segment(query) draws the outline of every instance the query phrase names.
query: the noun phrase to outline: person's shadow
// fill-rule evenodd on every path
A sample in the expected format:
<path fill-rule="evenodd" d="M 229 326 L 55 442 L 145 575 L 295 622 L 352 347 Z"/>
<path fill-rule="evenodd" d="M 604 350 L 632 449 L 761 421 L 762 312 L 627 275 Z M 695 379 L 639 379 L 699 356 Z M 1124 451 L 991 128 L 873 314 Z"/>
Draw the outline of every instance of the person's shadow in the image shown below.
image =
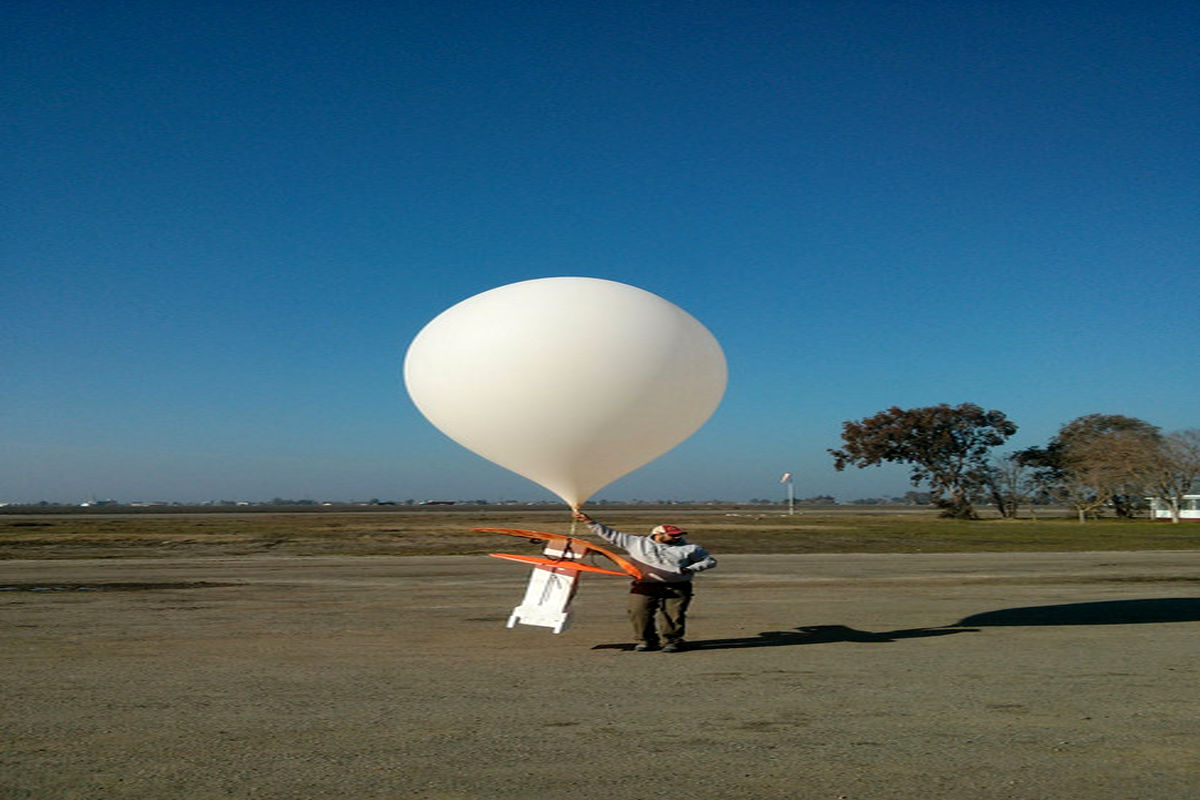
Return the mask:
<path fill-rule="evenodd" d="M 1125 624 L 1149 624 L 1200 621 L 1200 598 L 1149 598 L 1143 599 L 1090 602 L 1002 609 L 970 615 L 951 625 L 880 632 L 861 631 L 842 625 L 825 625 L 803 626 L 788 630 L 762 632 L 754 636 L 689 641 L 686 650 L 708 650 L 822 644 L 841 642 L 886 643 L 905 639 L 935 637 L 967 632 L 978 632 L 981 627 Z M 633 644 L 598 644 L 591 649 L 633 650 Z"/>
<path fill-rule="evenodd" d="M 837 642 L 862 642 L 877 643 L 890 642 L 902 639 L 949 635 L 970 631 L 966 628 L 923 628 L 899 630 L 886 632 L 871 632 L 858 630 L 842 625 L 817 625 L 799 627 L 790 630 L 762 632 L 755 636 L 716 639 L 688 640 L 685 650 L 709 650 L 819 644 Z M 610 649 L 633 650 L 633 644 L 600 644 L 591 649 Z"/>

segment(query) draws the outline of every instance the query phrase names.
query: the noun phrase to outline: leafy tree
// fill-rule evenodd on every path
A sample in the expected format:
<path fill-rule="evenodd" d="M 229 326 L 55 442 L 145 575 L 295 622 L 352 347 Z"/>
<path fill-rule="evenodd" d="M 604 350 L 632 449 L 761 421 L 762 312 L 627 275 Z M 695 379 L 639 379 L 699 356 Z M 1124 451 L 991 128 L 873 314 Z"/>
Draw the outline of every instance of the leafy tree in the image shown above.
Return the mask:
<path fill-rule="evenodd" d="M 906 410 L 895 406 L 858 422 L 850 421 L 843 423 L 843 449 L 827 451 L 834 457 L 836 470 L 841 471 L 848 465 L 859 467 L 878 466 L 885 462 L 911 464 L 910 479 L 915 486 L 925 482 L 930 485 L 933 503 L 943 509 L 943 516 L 972 519 L 976 517 L 972 503 L 985 483 L 988 450 L 1001 444 L 1018 429 L 1002 412 L 983 409 L 975 404 L 965 403 L 954 407 L 947 404 Z"/>
<path fill-rule="evenodd" d="M 1028 480 L 1034 501 L 1061 502 L 1061 487 L 1065 473 L 1062 454 L 1056 440 L 1052 439 L 1046 447 L 1032 447 L 1012 453 L 1011 458 L 1016 465 L 1029 469 Z"/>

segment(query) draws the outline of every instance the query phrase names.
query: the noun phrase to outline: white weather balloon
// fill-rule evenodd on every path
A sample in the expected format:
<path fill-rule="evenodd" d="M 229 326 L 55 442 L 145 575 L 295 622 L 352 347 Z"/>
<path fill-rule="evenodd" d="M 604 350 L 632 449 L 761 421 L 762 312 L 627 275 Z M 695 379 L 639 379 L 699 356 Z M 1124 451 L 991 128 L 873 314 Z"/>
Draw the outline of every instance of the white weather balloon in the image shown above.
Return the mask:
<path fill-rule="evenodd" d="M 720 344 L 700 322 L 679 307 L 647 291 L 621 283 L 594 278 L 555 277 L 510 284 L 475 295 L 444 311 L 421 330 L 408 349 L 404 365 L 405 386 L 417 407 L 438 429 L 466 448 L 549 489 L 571 506 L 578 506 L 605 485 L 665 453 L 689 437 L 713 414 L 723 395 L 728 375 Z"/>

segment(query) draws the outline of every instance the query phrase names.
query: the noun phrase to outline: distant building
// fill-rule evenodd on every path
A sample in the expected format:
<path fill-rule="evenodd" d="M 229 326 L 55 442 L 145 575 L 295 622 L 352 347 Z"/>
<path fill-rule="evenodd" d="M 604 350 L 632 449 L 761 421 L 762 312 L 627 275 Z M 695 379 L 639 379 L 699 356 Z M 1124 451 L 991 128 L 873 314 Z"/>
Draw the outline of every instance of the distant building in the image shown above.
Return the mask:
<path fill-rule="evenodd" d="M 1200 521 L 1200 494 L 1189 494 L 1184 496 L 1180 506 L 1180 519 Z M 1148 498 L 1150 502 L 1150 511 L 1151 519 L 1158 520 L 1171 520 L 1172 517 L 1169 504 L 1163 498 Z"/>

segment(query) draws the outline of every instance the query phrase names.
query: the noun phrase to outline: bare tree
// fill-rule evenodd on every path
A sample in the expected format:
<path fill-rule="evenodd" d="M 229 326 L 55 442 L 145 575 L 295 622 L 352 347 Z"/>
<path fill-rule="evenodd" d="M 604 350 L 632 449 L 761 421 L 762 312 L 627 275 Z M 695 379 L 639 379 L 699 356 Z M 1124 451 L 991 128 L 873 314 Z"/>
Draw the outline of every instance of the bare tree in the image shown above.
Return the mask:
<path fill-rule="evenodd" d="M 1137 418 L 1120 415 L 1090 414 L 1076 419 L 1062 427 L 1057 435 L 1067 466 L 1094 484 L 1099 480 L 1117 517 L 1132 518 L 1147 493 L 1146 474 L 1161 445 L 1162 438 L 1158 427 Z"/>
<path fill-rule="evenodd" d="M 1029 498 L 1028 485 L 1029 472 L 1025 465 L 1016 458 L 1016 454 L 1009 455 L 995 459 L 987 466 L 984 474 L 986 491 L 1003 519 L 1016 519 L 1020 503 Z"/>
<path fill-rule="evenodd" d="M 1032 477 L 1048 496 L 1071 505 L 1080 515 L 1081 522 L 1110 504 L 1118 516 L 1132 517 L 1148 492 L 1146 481 L 1147 471 L 1163 441 L 1158 428 L 1140 419 L 1118 415 L 1090 414 L 1063 425 L 1045 448 L 1033 447 L 1014 454 L 1015 459 L 1033 470 Z"/>
<path fill-rule="evenodd" d="M 1098 436 L 1077 438 L 1069 442 L 1062 453 L 1063 476 L 1060 488 L 1062 499 L 1075 509 L 1082 524 L 1089 515 L 1096 515 L 1104 508 L 1111 504 L 1120 516 L 1131 516 L 1133 503 L 1129 496 L 1135 491 L 1140 495 L 1144 484 L 1144 474 L 1158 440 L 1121 432 Z"/>
<path fill-rule="evenodd" d="M 1200 479 L 1200 429 L 1190 429 L 1172 433 L 1163 438 L 1158 449 L 1147 465 L 1145 481 L 1149 492 L 1167 504 L 1173 523 L 1180 523 L 1180 513 L 1184 496 L 1192 491 Z"/>

